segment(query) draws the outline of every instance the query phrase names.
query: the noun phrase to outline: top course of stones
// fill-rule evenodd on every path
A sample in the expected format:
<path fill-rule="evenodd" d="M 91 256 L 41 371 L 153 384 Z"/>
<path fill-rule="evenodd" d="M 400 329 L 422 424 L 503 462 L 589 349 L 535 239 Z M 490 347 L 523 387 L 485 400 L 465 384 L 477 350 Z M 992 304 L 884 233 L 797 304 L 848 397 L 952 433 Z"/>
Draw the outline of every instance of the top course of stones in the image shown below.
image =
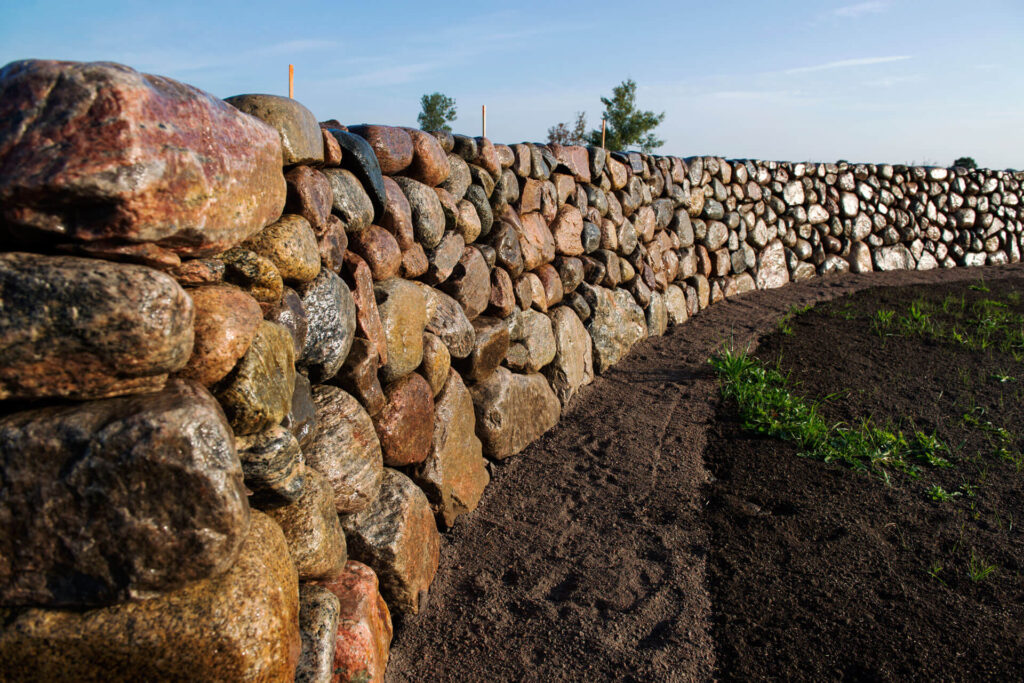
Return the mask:
<path fill-rule="evenodd" d="M 24 61 L 0 69 L 0 474 L 0 669 L 17 679 L 85 679 L 380 680 L 386 666 L 392 611 L 413 615 L 421 609 L 438 564 L 440 533 L 476 507 L 489 480 L 487 462 L 515 455 L 551 427 L 580 390 L 647 336 L 659 335 L 721 299 L 812 277 L 854 271 L 973 266 L 1019 261 L 1022 243 L 1021 174 L 986 170 L 669 157 L 551 144 L 495 144 L 488 139 L 394 127 L 319 122 L 298 101 L 267 95 L 240 95 L 223 101 L 184 84 L 114 64 Z"/>

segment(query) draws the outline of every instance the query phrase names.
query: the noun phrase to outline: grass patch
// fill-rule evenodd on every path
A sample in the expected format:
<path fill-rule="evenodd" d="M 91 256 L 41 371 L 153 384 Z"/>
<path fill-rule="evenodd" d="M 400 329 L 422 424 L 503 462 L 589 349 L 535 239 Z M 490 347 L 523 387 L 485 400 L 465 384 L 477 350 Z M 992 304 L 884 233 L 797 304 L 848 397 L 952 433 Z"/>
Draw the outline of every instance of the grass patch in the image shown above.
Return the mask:
<path fill-rule="evenodd" d="M 916 431 L 908 435 L 898 430 L 881 428 L 867 420 L 856 426 L 841 423 L 829 424 L 823 419 L 817 403 L 807 401 L 791 392 L 786 378 L 776 369 L 747 354 L 728 349 L 709 360 L 722 382 L 723 396 L 736 402 L 743 429 L 760 434 L 797 443 L 802 455 L 828 462 L 841 462 L 856 470 L 881 472 L 887 469 L 896 470 L 915 478 L 920 475 L 920 463 L 935 467 L 949 467 L 948 448 L 933 434 Z"/>

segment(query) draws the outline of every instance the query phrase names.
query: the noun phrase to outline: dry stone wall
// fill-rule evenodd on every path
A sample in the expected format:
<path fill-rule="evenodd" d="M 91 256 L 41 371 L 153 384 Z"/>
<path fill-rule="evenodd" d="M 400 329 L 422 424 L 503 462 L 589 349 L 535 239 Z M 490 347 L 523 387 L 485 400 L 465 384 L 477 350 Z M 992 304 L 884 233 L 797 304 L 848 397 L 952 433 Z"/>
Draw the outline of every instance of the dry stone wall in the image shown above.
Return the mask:
<path fill-rule="evenodd" d="M 551 428 L 584 387 L 647 336 L 659 335 L 721 299 L 825 274 L 999 264 L 1021 259 L 1021 173 L 892 165 L 795 163 L 654 156 L 561 145 L 495 144 L 487 139 L 393 127 L 319 122 L 297 100 L 245 94 L 222 101 L 186 85 L 112 64 L 24 61 L 0 70 L 0 616 L 0 672 L 16 680 L 382 680 L 395 614 L 421 610 L 439 562 L 440 532 L 474 510 L 490 478 L 487 462 L 513 456 Z"/>

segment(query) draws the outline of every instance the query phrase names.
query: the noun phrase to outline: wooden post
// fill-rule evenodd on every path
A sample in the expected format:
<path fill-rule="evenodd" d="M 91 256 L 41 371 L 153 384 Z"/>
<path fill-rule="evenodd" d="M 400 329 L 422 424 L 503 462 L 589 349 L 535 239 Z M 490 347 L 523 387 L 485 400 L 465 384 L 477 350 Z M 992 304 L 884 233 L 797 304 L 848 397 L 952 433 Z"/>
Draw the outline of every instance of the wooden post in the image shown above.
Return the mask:
<path fill-rule="evenodd" d="M 294 65 L 289 63 L 289 98 L 294 98 Z"/>
<path fill-rule="evenodd" d="M 486 137 L 486 105 L 482 105 L 482 137 Z"/>
<path fill-rule="evenodd" d="M 605 147 L 606 125 L 606 119 L 602 118 L 602 149 L 606 148 Z"/>

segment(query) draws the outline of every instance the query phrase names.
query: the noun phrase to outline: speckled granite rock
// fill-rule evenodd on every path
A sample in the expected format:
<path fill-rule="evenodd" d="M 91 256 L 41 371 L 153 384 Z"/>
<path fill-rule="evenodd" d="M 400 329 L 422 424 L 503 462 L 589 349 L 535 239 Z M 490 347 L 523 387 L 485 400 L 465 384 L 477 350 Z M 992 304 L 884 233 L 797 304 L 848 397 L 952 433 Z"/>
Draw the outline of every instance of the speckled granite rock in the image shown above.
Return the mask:
<path fill-rule="evenodd" d="M 232 435 L 217 401 L 199 384 L 173 379 L 162 392 L 18 412 L 0 418 L 0 478 L 4 483 L 0 508 L 0 605 L 94 605 L 148 596 L 225 572 L 236 559 L 249 525 L 249 509 Z M 189 505 L 180 505 L 181 491 L 190 491 Z"/>
<path fill-rule="evenodd" d="M 120 64 L 27 60 L 8 64 L 0 72 L 0 220 L 8 244 L 52 243 L 57 240 L 114 245 L 154 243 L 184 256 L 212 255 L 237 244 L 280 216 L 285 200 L 285 183 L 281 171 L 281 138 L 272 127 L 191 86 L 164 77 L 142 74 Z M 83 203 L 96 210 L 82 211 Z"/>
<path fill-rule="evenodd" d="M 333 490 L 336 509 L 340 513 L 354 512 L 368 508 L 377 497 L 382 475 L 382 455 L 380 445 L 371 418 L 353 397 L 337 387 L 322 385 L 314 387 L 313 396 L 317 411 L 318 427 L 304 450 L 307 466 L 326 476 Z"/>
<path fill-rule="evenodd" d="M 67 611 L 38 609 L 0 610 L 0 671 L 14 680 L 63 681 L 124 681 L 162 680 L 291 681 L 300 653 L 298 581 L 281 529 L 263 513 L 253 512 L 250 530 L 242 545 L 237 562 L 224 574 L 152 599 L 85 611 Z"/>
<path fill-rule="evenodd" d="M 262 312 L 258 303 L 249 295 L 237 288 L 229 285 L 209 285 L 188 290 L 195 309 L 194 342 L 192 353 L 185 367 L 177 372 L 178 376 L 194 380 L 206 386 L 211 386 L 225 377 L 249 348 L 262 319 Z"/>
<path fill-rule="evenodd" d="M 385 467 L 378 497 L 370 506 L 358 513 L 341 517 L 349 547 L 350 557 L 368 565 L 375 571 L 380 581 L 381 592 L 391 609 L 404 613 L 418 614 L 438 566 L 440 539 L 429 503 L 423 492 L 405 475 L 393 469 Z"/>
<path fill-rule="evenodd" d="M 304 482 L 300 495 L 291 503 L 268 510 L 267 514 L 278 523 L 285 535 L 290 555 L 296 567 L 300 580 L 329 579 L 336 577 L 342 570 L 347 559 L 346 543 L 335 508 L 333 491 L 330 484 L 324 476 L 315 470 L 307 469 L 303 472 Z"/>
<path fill-rule="evenodd" d="M 191 300 L 173 278 L 145 267 L 73 257 L 54 257 L 23 253 L 0 254 L 0 399 L 58 396 L 81 399 L 95 398 L 160 389 L 170 372 L 183 368 L 193 349 L 193 308 Z"/>

